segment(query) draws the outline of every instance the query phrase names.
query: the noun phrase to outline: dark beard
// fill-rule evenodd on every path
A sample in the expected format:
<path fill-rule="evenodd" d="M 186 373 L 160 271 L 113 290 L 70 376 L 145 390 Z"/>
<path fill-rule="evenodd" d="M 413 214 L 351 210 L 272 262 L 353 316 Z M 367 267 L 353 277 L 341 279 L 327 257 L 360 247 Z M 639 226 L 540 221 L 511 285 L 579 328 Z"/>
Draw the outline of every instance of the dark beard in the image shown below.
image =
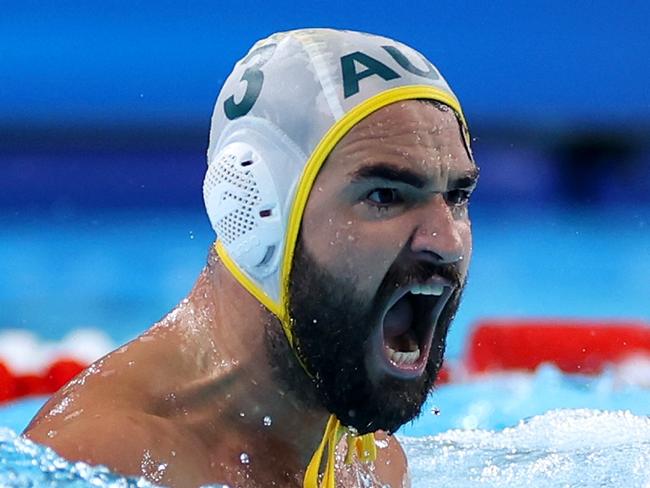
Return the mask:
<path fill-rule="evenodd" d="M 393 433 L 402 425 L 418 416 L 442 365 L 448 329 L 458 307 L 463 287 L 456 266 L 418 263 L 405 270 L 390 268 L 375 298 L 361 296 L 352 282 L 337 279 L 320 267 L 304 247 L 299 237 L 296 247 L 289 288 L 289 308 L 293 323 L 292 328 L 298 353 L 312 377 L 307 376 L 289 348 L 286 339 L 277 326 L 267 328 L 269 350 L 275 374 L 308 407 L 323 406 L 338 417 L 344 425 L 355 428 L 360 434 L 382 430 Z M 386 377 L 374 384 L 368 376 L 364 360 L 367 352 L 366 343 L 372 331 L 381 326 L 379 317 L 386 305 L 387 292 L 397 284 L 425 280 L 433 274 L 439 274 L 456 285 L 456 289 L 444 308 L 438 321 L 429 359 L 424 372 L 420 377 L 408 380 Z"/>

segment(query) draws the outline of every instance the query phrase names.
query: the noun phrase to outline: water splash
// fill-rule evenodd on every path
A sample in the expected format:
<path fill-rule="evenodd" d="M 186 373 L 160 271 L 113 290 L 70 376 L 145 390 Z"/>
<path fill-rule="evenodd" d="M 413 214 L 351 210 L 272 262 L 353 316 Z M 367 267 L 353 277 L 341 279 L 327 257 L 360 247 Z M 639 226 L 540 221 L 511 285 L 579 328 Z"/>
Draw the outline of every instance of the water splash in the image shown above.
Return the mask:
<path fill-rule="evenodd" d="M 409 459 L 414 488 L 427 487 L 434 478 L 438 487 L 468 486 L 487 487 L 555 488 L 559 486 L 578 487 L 596 486 L 645 487 L 650 485 L 650 419 L 622 411 L 610 412 L 580 409 L 576 410 L 554 410 L 521 422 L 517 426 L 500 431 L 470 430 L 453 430 L 434 436 L 400 439 Z"/>
<path fill-rule="evenodd" d="M 113 488 L 147 488 L 155 486 L 143 478 L 127 478 L 111 473 L 106 467 L 100 466 L 95 467 L 81 462 L 69 462 L 59 456 L 52 450 L 19 436 L 9 429 L 0 428 L 0 486 L 16 488 L 49 487 L 83 488 L 88 487 Z"/>
<path fill-rule="evenodd" d="M 522 421 L 518 425 L 498 431 L 480 430 L 451 430 L 435 436 L 413 437 L 399 437 L 408 456 L 413 488 L 430 487 L 432 479 L 439 488 L 463 486 L 511 488 L 539 488 L 609 486 L 632 488 L 650 486 L 650 419 L 624 411 L 556 410 Z M 101 466 L 95 467 L 79 462 L 68 462 L 49 449 L 22 438 L 9 429 L 0 428 L 0 485 L 14 488 L 51 487 L 149 488 L 157 486 L 142 478 L 123 478 Z M 240 463 L 250 464 L 248 453 L 240 453 Z M 160 472 L 167 467 L 157 462 L 151 465 Z"/>

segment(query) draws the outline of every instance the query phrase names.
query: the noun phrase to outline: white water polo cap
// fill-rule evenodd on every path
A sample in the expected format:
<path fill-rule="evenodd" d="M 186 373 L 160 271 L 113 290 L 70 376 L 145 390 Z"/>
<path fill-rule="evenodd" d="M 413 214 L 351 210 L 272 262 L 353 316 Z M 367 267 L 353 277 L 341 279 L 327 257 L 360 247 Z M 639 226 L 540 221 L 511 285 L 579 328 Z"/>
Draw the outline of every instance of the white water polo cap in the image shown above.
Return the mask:
<path fill-rule="evenodd" d="M 438 70 L 422 55 L 406 45 L 384 37 L 357 32 L 326 29 L 304 29 L 275 34 L 256 43 L 245 57 L 237 63 L 221 90 L 213 112 L 208 153 L 208 167 L 203 189 L 206 208 L 217 237 L 217 252 L 224 263 L 242 285 L 279 318 L 286 319 L 288 282 L 296 242 L 304 209 L 315 178 L 330 152 L 347 131 L 367 115 L 391 103 L 409 99 L 432 99 L 451 106 L 465 126 L 460 104 Z"/>

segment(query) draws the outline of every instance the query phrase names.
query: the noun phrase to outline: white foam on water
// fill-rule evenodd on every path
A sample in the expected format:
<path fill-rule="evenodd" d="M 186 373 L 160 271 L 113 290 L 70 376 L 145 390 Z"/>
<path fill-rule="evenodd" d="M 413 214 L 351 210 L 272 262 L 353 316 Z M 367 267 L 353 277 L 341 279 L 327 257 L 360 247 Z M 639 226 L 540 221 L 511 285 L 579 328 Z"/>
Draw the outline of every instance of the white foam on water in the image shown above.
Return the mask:
<path fill-rule="evenodd" d="M 98 329 L 87 328 L 74 330 L 61 340 L 56 342 L 52 341 L 43 341 L 30 331 L 18 329 L 5 330 L 0 333 L 0 358 L 15 374 L 37 373 L 47 368 L 51 363 L 60 358 L 68 358 L 77 360 L 84 364 L 89 364 L 111 351 L 115 346 L 106 333 Z"/>
<path fill-rule="evenodd" d="M 453 430 L 431 437 L 401 437 L 409 462 L 414 488 L 434 487 L 524 487 L 528 488 L 561 487 L 650 487 L 650 419 L 622 411 L 579 410 L 554 410 L 521 422 L 517 426 L 499 431 L 475 430 Z"/>
<path fill-rule="evenodd" d="M 554 410 L 521 422 L 517 426 L 499 431 L 477 430 L 452 430 L 435 436 L 421 437 L 400 437 L 409 461 L 413 488 L 459 488 L 466 487 L 521 488 L 571 488 L 594 487 L 621 488 L 650 488 L 650 419 L 623 411 L 578 410 Z M 53 451 L 18 436 L 12 430 L 0 428 L 0 486 L 16 488 L 29 487 L 151 487 L 155 486 L 141 478 L 123 478 L 100 466 L 94 467 L 81 463 L 71 463 L 57 456 Z"/>
<path fill-rule="evenodd" d="M 9 429 L 0 428 L 0 487 L 23 488 L 41 487 L 46 488 L 84 488 L 88 487 L 111 488 L 152 488 L 156 486 L 141 478 L 126 478 L 113 474 L 106 468 L 102 466 L 93 466 L 80 462 L 69 462 L 57 455 L 54 451 L 19 436 Z"/>

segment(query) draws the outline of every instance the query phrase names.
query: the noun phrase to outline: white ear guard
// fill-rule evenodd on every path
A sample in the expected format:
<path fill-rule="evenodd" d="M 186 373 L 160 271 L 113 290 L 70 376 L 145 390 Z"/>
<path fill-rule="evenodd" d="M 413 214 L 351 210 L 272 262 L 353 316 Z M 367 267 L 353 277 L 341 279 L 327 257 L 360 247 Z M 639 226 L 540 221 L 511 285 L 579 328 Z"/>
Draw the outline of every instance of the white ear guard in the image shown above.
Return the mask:
<path fill-rule="evenodd" d="M 217 154 L 215 159 L 209 167 L 204 183 L 204 196 L 210 220 L 218 237 L 233 258 L 251 275 L 257 278 L 262 278 L 272 272 L 278 264 L 282 236 L 281 207 L 273 180 L 264 160 L 251 145 L 239 141 L 227 145 Z"/>
<path fill-rule="evenodd" d="M 278 270 L 284 247 L 286 221 L 291 201 L 286 197 L 292 194 L 293 179 L 285 176 L 296 171 L 305 157 L 287 136 L 267 121 L 250 118 L 234 122 L 221 136 L 221 149 L 209 158 L 209 166 L 203 184 L 204 201 L 210 221 L 219 241 L 241 269 L 258 283 L 264 283 L 272 298 L 277 299 L 279 290 L 271 276 Z"/>

